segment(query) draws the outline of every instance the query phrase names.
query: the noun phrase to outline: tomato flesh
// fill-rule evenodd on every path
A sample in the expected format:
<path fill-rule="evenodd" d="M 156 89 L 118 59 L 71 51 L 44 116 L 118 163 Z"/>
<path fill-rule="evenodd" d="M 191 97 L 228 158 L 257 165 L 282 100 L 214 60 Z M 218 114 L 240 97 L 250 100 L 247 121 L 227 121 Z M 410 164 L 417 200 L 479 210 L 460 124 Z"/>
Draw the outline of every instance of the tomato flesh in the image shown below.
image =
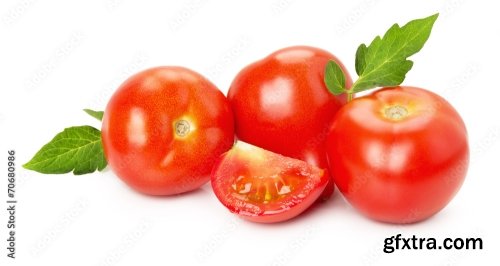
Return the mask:
<path fill-rule="evenodd" d="M 404 86 L 379 90 L 369 95 L 355 99 L 340 110 L 332 124 L 328 139 L 328 155 L 330 166 L 336 185 L 352 206 L 367 216 L 380 221 L 394 223 L 412 223 L 426 219 L 444 208 L 459 190 L 463 182 L 468 168 L 469 150 L 465 125 L 456 110 L 441 97 L 424 89 Z"/>
<path fill-rule="evenodd" d="M 346 103 L 346 95 L 336 96 L 329 92 L 324 83 L 324 75 L 325 67 L 329 60 L 334 60 L 340 65 L 346 77 L 346 86 L 350 87 L 352 83 L 351 78 L 340 60 L 330 53 L 319 48 L 304 46 L 294 46 L 279 50 L 258 61 L 251 64 L 240 71 L 233 81 L 228 93 L 228 98 L 235 115 L 236 132 L 238 139 L 280 154 L 305 161 L 324 169 L 328 167 L 326 155 L 326 136 L 334 114 Z M 334 183 L 330 182 L 322 195 L 321 199 L 328 199 L 334 191 Z"/>
<path fill-rule="evenodd" d="M 285 221 L 298 215 L 310 206 L 321 194 L 328 182 L 328 178 L 325 174 L 324 170 L 299 160 L 283 156 L 243 142 L 239 141 L 232 149 L 223 155 L 212 171 L 211 180 L 212 186 L 217 197 L 228 209 L 246 219 L 256 222 L 269 223 Z"/>

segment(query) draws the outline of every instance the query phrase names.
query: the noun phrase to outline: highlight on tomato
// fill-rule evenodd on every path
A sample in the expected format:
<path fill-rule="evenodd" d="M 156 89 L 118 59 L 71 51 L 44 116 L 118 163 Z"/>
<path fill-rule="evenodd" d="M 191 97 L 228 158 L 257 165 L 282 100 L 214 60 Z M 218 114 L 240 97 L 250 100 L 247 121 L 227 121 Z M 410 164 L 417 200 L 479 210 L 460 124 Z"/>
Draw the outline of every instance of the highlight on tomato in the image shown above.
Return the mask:
<path fill-rule="evenodd" d="M 366 96 L 357 98 L 347 104 L 338 112 L 328 135 L 328 154 L 330 170 L 339 189 L 352 206 L 368 217 L 380 221 L 394 223 L 412 223 L 426 219 L 443 209 L 452 199 L 459 190 L 465 178 L 469 160 L 469 150 L 466 127 L 459 114 L 446 100 L 434 93 L 420 88 L 403 86 L 382 89 Z"/>
<path fill-rule="evenodd" d="M 281 49 L 249 65 L 239 72 L 231 84 L 228 94 L 228 98 L 234 113 L 237 138 L 246 142 L 280 154 L 305 161 L 320 168 L 327 169 L 328 165 L 326 154 L 326 137 L 331 121 L 336 113 L 346 102 L 346 95 L 336 96 L 329 92 L 324 82 L 325 67 L 329 61 L 336 61 L 345 74 L 345 86 L 351 86 L 352 81 L 347 71 L 338 58 L 326 51 L 318 48 L 306 46 L 294 46 Z M 334 191 L 334 183 L 330 181 L 321 198 L 328 199 Z M 326 176 L 331 176 L 327 171 Z"/>
<path fill-rule="evenodd" d="M 300 214 L 318 199 L 328 182 L 329 177 L 325 175 L 324 170 L 300 160 L 283 156 L 243 142 L 239 140 L 233 148 L 223 155 L 214 167 L 211 176 L 211 183 L 215 194 L 221 203 L 232 212 L 237 214 L 243 218 L 254 222 L 265 223 L 272 223 L 288 220 Z"/>
<path fill-rule="evenodd" d="M 124 82 L 111 98 L 105 111 L 102 128 L 102 141 L 106 158 L 113 171 L 129 186 L 142 193 L 153 195 L 171 195 L 194 190 L 208 181 L 212 167 L 220 155 L 230 149 L 234 142 L 234 129 L 232 112 L 225 96 L 209 81 L 201 75 L 187 68 L 167 66 L 152 68 L 136 74 Z"/>

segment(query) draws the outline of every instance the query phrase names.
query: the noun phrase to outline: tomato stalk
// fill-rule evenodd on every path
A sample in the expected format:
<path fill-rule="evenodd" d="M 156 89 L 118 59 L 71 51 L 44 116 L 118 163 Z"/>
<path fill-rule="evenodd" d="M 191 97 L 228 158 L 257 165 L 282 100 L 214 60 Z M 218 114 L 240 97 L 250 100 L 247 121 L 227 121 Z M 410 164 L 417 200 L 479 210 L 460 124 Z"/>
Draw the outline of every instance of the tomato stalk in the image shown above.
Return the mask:
<path fill-rule="evenodd" d="M 349 102 L 353 100 L 354 94 L 352 90 L 346 90 L 347 98 L 347 102 Z"/>

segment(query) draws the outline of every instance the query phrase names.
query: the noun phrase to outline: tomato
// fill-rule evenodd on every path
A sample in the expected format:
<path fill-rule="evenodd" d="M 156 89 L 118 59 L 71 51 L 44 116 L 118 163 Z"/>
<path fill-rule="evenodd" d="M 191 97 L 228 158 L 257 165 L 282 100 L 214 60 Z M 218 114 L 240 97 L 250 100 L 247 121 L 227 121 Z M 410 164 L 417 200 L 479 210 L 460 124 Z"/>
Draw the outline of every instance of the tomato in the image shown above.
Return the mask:
<path fill-rule="evenodd" d="M 240 141 L 239 140 L 232 149 L 223 155 L 212 171 L 211 182 L 213 189 L 218 199 L 231 211 L 250 221 L 264 223 L 271 223 L 285 221 L 298 215 L 306 209 L 319 197 L 326 186 L 329 178 L 325 175 L 325 171 L 303 161 L 283 156 Z"/>
<path fill-rule="evenodd" d="M 143 71 L 131 77 L 122 84 L 111 98 L 106 108 L 102 128 L 102 139 L 105 155 L 113 171 L 128 185 L 140 192 L 152 195 L 172 195 L 196 189 L 209 180 L 211 168 L 221 154 L 230 149 L 234 141 L 234 126 L 233 117 L 227 99 L 214 85 L 198 73 L 182 67 L 158 67 Z"/>
<path fill-rule="evenodd" d="M 363 214 L 379 221 L 395 223 L 409 223 L 421 221 L 433 215 L 445 207 L 458 191 L 464 180 L 468 168 L 469 152 L 466 128 L 460 116 L 448 102 L 436 94 L 423 89 L 412 87 L 395 87 L 382 89 L 364 97 L 357 98 L 343 107 L 337 114 L 328 136 L 327 146 L 331 172 L 339 189 L 350 203 Z"/>
<path fill-rule="evenodd" d="M 335 60 L 342 68 L 346 76 L 346 86 L 351 87 L 352 80 L 340 61 L 335 56 L 321 49 L 303 46 L 296 46 L 283 49 L 273 53 L 263 59 L 248 66 L 239 73 L 230 86 L 228 97 L 235 116 L 237 138 L 244 141 L 277 153 L 305 161 L 318 167 L 326 169 L 328 165 L 325 146 L 326 138 L 331 120 L 337 111 L 346 101 L 345 96 L 336 97 L 329 92 L 324 83 L 324 69 L 329 60 Z M 326 199 L 333 193 L 334 185 L 330 182 L 322 197 Z"/>

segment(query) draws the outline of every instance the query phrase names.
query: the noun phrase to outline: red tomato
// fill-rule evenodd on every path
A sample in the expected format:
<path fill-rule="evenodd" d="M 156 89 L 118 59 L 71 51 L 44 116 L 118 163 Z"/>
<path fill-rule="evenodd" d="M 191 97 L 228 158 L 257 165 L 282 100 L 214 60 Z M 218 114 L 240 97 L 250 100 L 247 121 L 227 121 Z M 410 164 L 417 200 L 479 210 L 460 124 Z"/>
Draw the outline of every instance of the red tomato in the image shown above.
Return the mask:
<path fill-rule="evenodd" d="M 329 177 L 324 174 L 324 170 L 308 164 L 306 162 L 280 155 L 243 142 L 239 141 L 232 149 L 223 155 L 212 171 L 211 178 L 212 187 L 218 199 L 231 211 L 250 221 L 265 223 L 281 222 L 297 216 L 310 206 L 321 194 L 328 182 Z"/>
<path fill-rule="evenodd" d="M 325 142 L 331 120 L 336 112 L 346 101 L 345 96 L 336 97 L 329 92 L 324 83 L 324 73 L 326 64 L 330 60 L 336 61 L 342 68 L 346 77 L 346 86 L 351 87 L 352 80 L 340 61 L 335 56 L 321 49 L 303 46 L 284 48 L 275 52 L 265 58 L 246 67 L 236 77 L 229 90 L 228 95 L 235 116 L 237 137 L 244 141 L 277 153 L 305 161 L 318 167 L 326 169 L 328 164 L 326 156 Z M 332 181 L 321 198 L 327 199 L 333 192 L 334 186 Z"/>
<path fill-rule="evenodd" d="M 395 223 L 410 223 L 423 220 L 443 209 L 458 191 L 464 180 L 468 168 L 469 152 L 466 128 L 460 116 L 451 105 L 438 95 L 422 89 L 411 87 L 384 88 L 367 96 L 355 99 L 340 110 L 334 120 L 328 138 L 328 156 L 332 173 L 337 186 L 346 198 L 354 207 L 367 216 L 380 221 Z"/>
<path fill-rule="evenodd" d="M 199 74 L 188 69 L 180 67 L 158 67 L 143 71 L 126 80 L 110 99 L 105 112 L 102 129 L 102 139 L 106 158 L 114 172 L 131 187 L 145 194 L 158 195 L 172 195 L 196 189 L 209 180 L 211 168 L 221 154 L 230 149 L 234 141 L 234 129 L 232 112 L 224 95 L 211 83 Z"/>

